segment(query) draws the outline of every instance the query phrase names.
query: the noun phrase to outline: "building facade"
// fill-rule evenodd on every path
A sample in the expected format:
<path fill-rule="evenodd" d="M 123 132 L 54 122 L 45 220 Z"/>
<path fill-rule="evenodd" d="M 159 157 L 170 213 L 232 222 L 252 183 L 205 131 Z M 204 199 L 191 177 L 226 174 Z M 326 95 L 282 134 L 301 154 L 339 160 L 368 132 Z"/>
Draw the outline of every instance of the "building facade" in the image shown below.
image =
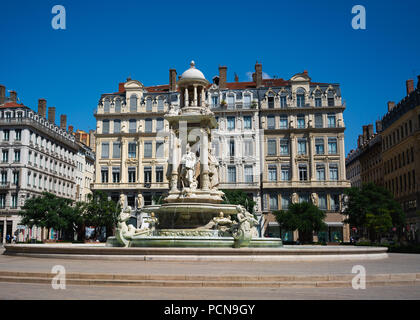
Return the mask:
<path fill-rule="evenodd" d="M 219 67 L 219 72 L 207 89 L 204 97 L 217 119 L 218 129 L 212 132 L 213 153 L 219 161 L 219 189 L 241 189 L 256 200 L 255 212 L 260 215 L 261 232 L 266 235 L 278 235 L 279 228 L 271 211 L 287 208 L 290 202 L 311 201 L 327 212 L 328 232 L 317 236 L 324 241 L 348 241 L 349 233 L 340 209 L 343 191 L 351 185 L 346 179 L 345 166 L 343 104 L 339 84 L 313 83 L 306 71 L 296 75 L 289 80 L 277 79 L 262 79 L 262 64 L 256 63 L 252 81 L 239 82 L 236 76 L 234 82 L 227 82 L 227 67 Z M 118 92 L 101 95 L 95 115 L 97 122 L 96 139 L 96 179 L 93 188 L 107 192 L 112 199 L 135 208 L 158 202 L 160 196 L 168 191 L 169 185 L 166 173 L 168 169 L 168 126 L 163 115 L 170 110 L 179 108 L 180 94 L 176 82 L 176 70 L 169 69 L 169 85 L 146 87 L 139 81 L 129 79 L 124 83 L 120 83 Z M 286 231 L 285 236 L 289 241 L 296 240 L 296 233 Z"/>
<path fill-rule="evenodd" d="M 75 159 L 77 168 L 75 176 L 76 184 L 75 201 L 81 201 L 86 202 L 88 199 L 88 194 L 92 193 L 91 189 L 91 185 L 93 184 L 95 176 L 95 155 L 93 151 L 87 146 L 83 143 L 77 140 L 78 150 Z"/>
<path fill-rule="evenodd" d="M 18 213 L 27 199 L 41 195 L 45 191 L 52 193 L 60 197 L 75 199 L 76 156 L 78 149 L 75 138 L 64 129 L 55 124 L 55 108 L 51 107 L 48 111 L 48 120 L 46 116 L 46 100 L 39 98 L 38 113 L 21 104 L 17 103 L 17 94 L 12 90 L 9 98 L 5 96 L 5 87 L 0 85 L 0 144 L 2 159 L 0 166 L 1 179 L 0 188 L 0 239 L 4 242 L 7 234 L 16 235 L 19 241 L 24 241 L 31 238 L 46 238 L 47 234 L 41 235 L 41 229 L 36 227 L 29 229 L 24 226 L 19 225 L 20 219 Z"/>

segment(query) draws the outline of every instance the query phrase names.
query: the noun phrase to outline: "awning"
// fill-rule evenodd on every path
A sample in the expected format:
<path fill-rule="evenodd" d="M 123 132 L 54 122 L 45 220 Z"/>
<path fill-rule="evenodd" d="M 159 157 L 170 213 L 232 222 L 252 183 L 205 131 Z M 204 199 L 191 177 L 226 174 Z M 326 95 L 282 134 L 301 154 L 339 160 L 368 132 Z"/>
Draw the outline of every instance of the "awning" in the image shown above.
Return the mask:
<path fill-rule="evenodd" d="M 343 222 L 324 222 L 326 223 L 328 227 L 343 227 L 344 223 L 343 225 Z"/>

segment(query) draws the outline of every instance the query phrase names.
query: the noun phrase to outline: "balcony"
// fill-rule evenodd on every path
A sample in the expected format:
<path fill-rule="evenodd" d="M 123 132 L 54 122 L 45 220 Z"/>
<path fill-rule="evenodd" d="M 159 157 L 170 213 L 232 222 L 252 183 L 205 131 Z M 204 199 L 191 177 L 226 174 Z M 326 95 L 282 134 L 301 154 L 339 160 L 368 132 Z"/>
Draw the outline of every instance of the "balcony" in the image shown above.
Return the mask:
<path fill-rule="evenodd" d="M 0 189 L 6 189 L 10 188 L 11 185 L 10 182 L 5 181 L 1 181 L 0 184 Z"/>

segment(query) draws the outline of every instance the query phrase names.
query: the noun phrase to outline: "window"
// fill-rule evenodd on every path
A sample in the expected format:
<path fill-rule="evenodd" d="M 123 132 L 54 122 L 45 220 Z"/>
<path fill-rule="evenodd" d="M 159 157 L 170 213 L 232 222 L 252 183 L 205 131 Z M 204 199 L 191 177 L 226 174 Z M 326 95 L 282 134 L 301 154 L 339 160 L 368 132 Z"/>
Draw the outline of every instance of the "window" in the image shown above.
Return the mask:
<path fill-rule="evenodd" d="M 272 156 L 277 154 L 276 149 L 276 140 L 274 139 L 269 139 L 267 142 L 267 155 Z"/>
<path fill-rule="evenodd" d="M 288 127 L 288 116 L 286 115 L 280 115 L 280 129 L 287 129 Z"/>
<path fill-rule="evenodd" d="M 159 112 L 164 111 L 164 99 L 161 97 L 159 97 L 158 102 L 158 110 Z"/>
<path fill-rule="evenodd" d="M 163 182 L 163 166 L 157 166 L 156 169 L 156 182 Z"/>
<path fill-rule="evenodd" d="M 108 134 L 109 132 L 109 120 L 103 120 L 102 125 L 102 133 L 104 134 Z"/>
<path fill-rule="evenodd" d="M 281 197 L 281 209 L 284 210 L 288 210 L 290 203 L 290 196 L 286 194 L 282 194 Z"/>
<path fill-rule="evenodd" d="M 251 129 L 252 127 L 252 120 L 251 116 L 245 116 L 243 117 L 244 123 L 244 129 Z"/>
<path fill-rule="evenodd" d="M 219 155 L 219 143 L 215 141 L 212 142 L 213 149 L 213 153 L 217 158 Z"/>
<path fill-rule="evenodd" d="M 235 142 L 232 138 L 229 142 L 229 155 L 230 157 L 234 157 L 235 155 Z"/>
<path fill-rule="evenodd" d="M 12 194 L 12 199 L 11 208 L 15 208 L 13 209 L 17 208 L 18 204 L 18 198 L 17 194 Z"/>
<path fill-rule="evenodd" d="M 109 143 L 102 143 L 101 148 L 102 153 L 101 156 L 104 160 L 105 159 L 109 158 Z M 36 154 L 35 156 L 35 162 L 36 160 Z"/>
<path fill-rule="evenodd" d="M 19 181 L 19 171 L 14 171 L 13 174 L 13 183 L 14 185 L 18 185 Z"/>
<path fill-rule="evenodd" d="M 308 180 L 307 167 L 306 165 L 299 165 L 299 180 L 302 181 L 306 181 Z"/>
<path fill-rule="evenodd" d="M 322 114 L 318 113 L 316 114 L 315 115 L 315 128 L 323 128 L 323 118 Z"/>
<path fill-rule="evenodd" d="M 268 181 L 272 182 L 276 182 L 277 180 L 277 169 L 276 165 L 269 165 L 268 168 Z"/>
<path fill-rule="evenodd" d="M 318 194 L 318 208 L 321 210 L 327 210 L 327 202 L 326 195 L 324 194 Z"/>
<path fill-rule="evenodd" d="M 235 117 L 230 116 L 228 117 L 227 118 L 228 130 L 234 130 L 235 128 Z"/>
<path fill-rule="evenodd" d="M 227 99 L 228 108 L 232 108 L 233 110 L 234 106 L 234 97 L 233 95 L 229 95 L 228 94 Z"/>
<path fill-rule="evenodd" d="M 15 141 L 21 141 L 21 129 L 16 129 L 15 131 L 16 135 L 15 139 L 17 140 Z"/>
<path fill-rule="evenodd" d="M 129 142 L 128 145 L 128 158 L 136 158 L 136 150 L 137 146 L 136 142 Z"/>
<path fill-rule="evenodd" d="M 315 106 L 318 107 L 322 107 L 322 95 L 320 91 L 318 89 L 315 94 Z"/>
<path fill-rule="evenodd" d="M 280 107 L 283 108 L 287 107 L 287 97 L 285 93 L 282 93 L 280 97 Z"/>
<path fill-rule="evenodd" d="M 150 141 L 146 142 L 144 142 L 144 157 L 147 158 L 152 158 L 152 142 Z"/>
<path fill-rule="evenodd" d="M 146 166 L 148 167 L 144 167 L 144 183 L 151 183 L 152 179 L 152 170 L 150 166 Z"/>
<path fill-rule="evenodd" d="M 228 182 L 231 183 L 236 183 L 236 167 L 234 166 L 228 166 Z"/>
<path fill-rule="evenodd" d="M 115 183 L 119 183 L 120 181 L 120 167 L 112 167 L 112 182 Z"/>
<path fill-rule="evenodd" d="M 137 95 L 133 94 L 130 97 L 130 112 L 136 112 L 137 110 Z"/>
<path fill-rule="evenodd" d="M 298 154 L 301 155 L 305 155 L 306 153 L 306 139 L 298 139 Z"/>
<path fill-rule="evenodd" d="M 316 154 L 319 155 L 323 155 L 324 153 L 324 139 L 322 138 L 316 138 L 315 140 L 315 144 Z"/>
<path fill-rule="evenodd" d="M 289 155 L 289 140 L 287 139 L 281 139 L 280 142 L 280 155 Z"/>
<path fill-rule="evenodd" d="M 337 194 L 334 194 L 330 195 L 330 210 L 338 212 L 340 211 L 340 206 L 339 195 Z"/>
<path fill-rule="evenodd" d="M 136 133 L 137 129 L 136 120 L 134 119 L 130 119 L 129 122 L 129 133 Z"/>
<path fill-rule="evenodd" d="M 251 106 L 251 96 L 249 94 L 245 94 L 244 96 L 243 103 L 244 108 L 250 108 Z"/>
<path fill-rule="evenodd" d="M 121 101 L 120 99 L 116 99 L 115 102 L 115 111 L 116 113 L 120 113 L 121 111 Z"/>
<path fill-rule="evenodd" d="M 244 171 L 245 181 L 247 183 L 253 183 L 253 167 L 249 165 L 248 165 L 244 167 Z"/>
<path fill-rule="evenodd" d="M 268 98 L 268 108 L 274 108 L 274 97 L 270 96 Z"/>
<path fill-rule="evenodd" d="M 336 126 L 336 118 L 335 114 L 328 114 L 327 119 L 328 123 L 328 127 L 331 128 L 335 128 Z"/>
<path fill-rule="evenodd" d="M 244 155 L 247 156 L 252 156 L 253 154 L 253 140 L 251 139 L 248 139 L 244 140 Z"/>
<path fill-rule="evenodd" d="M 305 193 L 301 194 L 299 194 L 299 203 L 305 202 L 309 202 L 309 194 Z"/>
<path fill-rule="evenodd" d="M 267 116 L 267 129 L 275 129 L 275 116 L 269 115 L 271 116 Z"/>
<path fill-rule="evenodd" d="M 305 128 L 305 116 L 301 114 L 297 115 L 297 128 Z"/>
<path fill-rule="evenodd" d="M 129 183 L 133 183 L 136 182 L 136 168 L 134 167 L 128 167 L 128 181 Z"/>
<path fill-rule="evenodd" d="M 156 121 L 156 131 L 158 132 L 164 129 L 164 119 L 160 118 L 159 117 Z"/>
<path fill-rule="evenodd" d="M 269 197 L 269 204 L 270 210 L 278 210 L 278 198 L 277 194 L 270 194 Z"/>
<path fill-rule="evenodd" d="M 152 119 L 145 119 L 145 132 L 148 133 L 152 132 Z"/>
<path fill-rule="evenodd" d="M 1 174 L 1 183 L 2 185 L 6 185 L 8 181 L 8 172 L 6 171 L 2 171 Z"/>
<path fill-rule="evenodd" d="M 335 138 L 328 138 L 328 153 L 331 154 L 337 154 L 337 139 Z"/>
<path fill-rule="evenodd" d="M 327 96 L 328 102 L 328 106 L 333 106 L 335 105 L 334 100 L 334 91 L 329 90 L 328 93 L 328 98 Z"/>
<path fill-rule="evenodd" d="M 104 111 L 105 113 L 109 113 L 110 111 L 110 103 L 109 99 L 106 99 L 104 102 Z"/>
<path fill-rule="evenodd" d="M 316 170 L 317 180 L 320 181 L 325 181 L 325 166 L 323 165 L 318 165 L 316 166 Z"/>
<path fill-rule="evenodd" d="M 156 141 L 156 158 L 163 158 L 164 156 L 164 142 L 162 141 Z"/>
<path fill-rule="evenodd" d="M 290 166 L 288 165 L 281 165 L 281 181 L 289 181 L 290 179 Z"/>
<path fill-rule="evenodd" d="M 116 159 L 120 158 L 121 156 L 121 146 L 120 142 L 113 142 L 113 153 L 112 157 Z"/>
<path fill-rule="evenodd" d="M 6 202 L 6 194 L 0 194 L 0 208 L 3 209 L 5 208 Z"/>
<path fill-rule="evenodd" d="M 7 130 L 3 130 L 3 140 L 5 141 L 9 141 L 10 135 L 10 130 L 6 129 Z"/>
<path fill-rule="evenodd" d="M 14 150 L 14 162 L 20 162 L 20 150 Z"/>
<path fill-rule="evenodd" d="M 121 129 L 121 121 L 119 120 L 114 120 L 114 133 L 120 133 Z"/>
<path fill-rule="evenodd" d="M 212 98 L 212 107 L 216 107 L 218 106 L 218 102 L 219 98 L 217 95 L 213 95 Z"/>
<path fill-rule="evenodd" d="M 330 180 L 337 181 L 338 179 L 338 165 L 334 164 L 331 164 L 329 167 L 329 174 Z"/>
<path fill-rule="evenodd" d="M 297 103 L 297 107 L 304 107 L 305 105 L 305 93 L 304 89 L 300 88 L 299 88 L 296 93 Z"/>

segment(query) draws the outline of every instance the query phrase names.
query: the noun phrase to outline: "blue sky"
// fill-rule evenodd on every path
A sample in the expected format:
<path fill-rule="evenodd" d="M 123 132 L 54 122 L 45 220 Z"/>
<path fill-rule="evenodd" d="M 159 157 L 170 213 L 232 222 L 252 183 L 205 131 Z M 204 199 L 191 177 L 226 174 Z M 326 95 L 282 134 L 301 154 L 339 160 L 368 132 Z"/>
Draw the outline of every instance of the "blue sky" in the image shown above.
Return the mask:
<path fill-rule="evenodd" d="M 101 93 L 117 91 L 118 83 L 130 76 L 148 86 L 168 83 L 169 68 L 176 68 L 179 74 L 185 70 L 192 58 L 208 79 L 217 74 L 219 65 L 228 65 L 228 81 L 233 81 L 234 71 L 238 74 L 240 81 L 246 81 L 248 72 L 253 71 L 256 60 L 262 63 L 263 71 L 270 75 L 288 79 L 297 73 L 307 69 L 313 81 L 340 83 L 347 108 L 345 112 L 346 134 L 346 152 L 355 147 L 362 125 L 374 122 L 384 114 L 389 100 L 400 101 L 405 95 L 405 80 L 420 75 L 420 47 L 418 21 L 420 2 L 416 0 L 392 1 L 305 0 L 297 1 L 248 1 L 220 0 L 206 1 L 136 1 L 132 0 L 106 1 L 72 1 L 66 0 L 44 1 L 20 1 L 2 0 L 0 16 L 1 43 L 0 58 L 0 82 L 10 90 L 16 90 L 23 103 L 36 110 L 38 98 L 46 98 L 48 106 L 57 107 L 57 122 L 61 113 L 68 114 L 68 123 L 84 130 L 95 129 L 93 113 Z M 351 8 L 358 3 L 366 7 L 366 30 L 354 30 L 351 26 L 352 15 Z M 51 27 L 52 7 L 59 4 L 66 8 L 66 30 L 55 30 Z"/>

